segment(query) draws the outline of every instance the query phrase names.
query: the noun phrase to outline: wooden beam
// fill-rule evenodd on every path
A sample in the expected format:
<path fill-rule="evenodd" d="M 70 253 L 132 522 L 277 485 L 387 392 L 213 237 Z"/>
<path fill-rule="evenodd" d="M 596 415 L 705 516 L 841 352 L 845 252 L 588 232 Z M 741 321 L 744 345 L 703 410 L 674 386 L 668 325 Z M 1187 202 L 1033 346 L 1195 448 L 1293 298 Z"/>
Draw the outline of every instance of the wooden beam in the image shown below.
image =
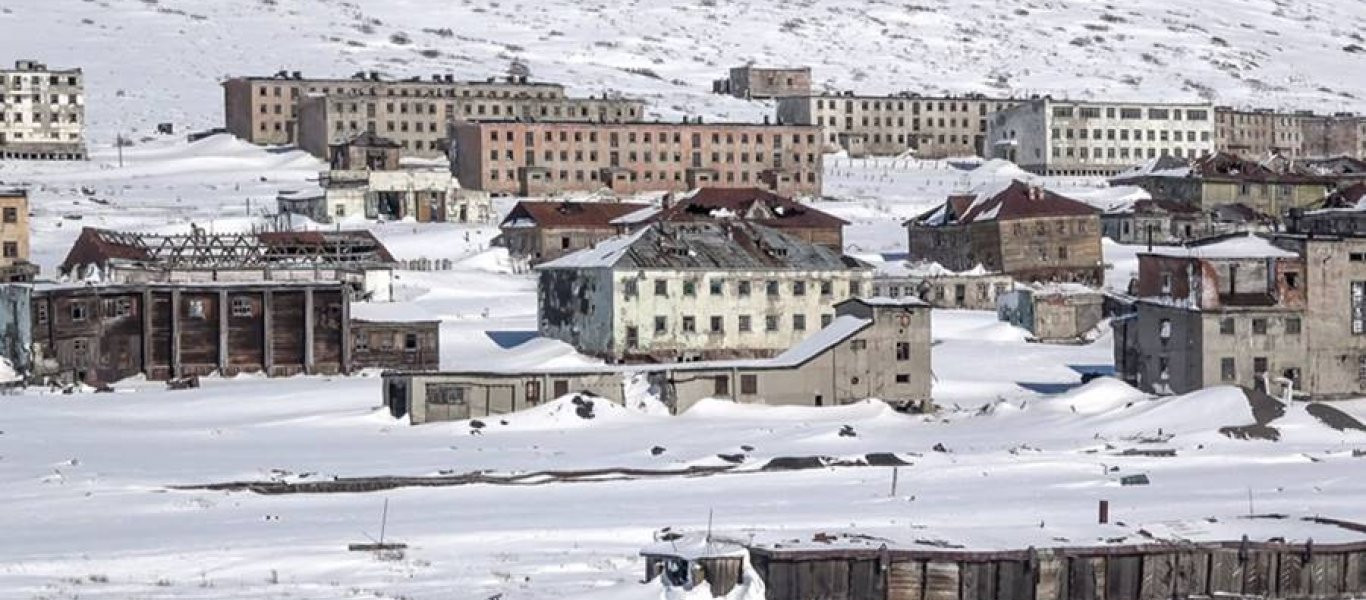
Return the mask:
<path fill-rule="evenodd" d="M 144 289 L 141 296 L 140 314 L 141 318 L 141 340 L 142 372 L 148 380 L 153 380 L 152 373 L 154 360 L 153 337 L 154 324 L 153 315 L 154 297 L 151 289 Z"/>
<path fill-rule="evenodd" d="M 218 300 L 219 321 L 218 342 L 218 368 L 220 376 L 228 376 L 227 370 L 230 364 L 229 351 L 229 296 L 227 290 L 220 290 Z"/>
<path fill-rule="evenodd" d="M 171 378 L 177 378 L 181 376 L 181 362 L 180 317 L 181 291 L 177 288 L 171 291 L 171 355 L 170 359 L 171 373 Z"/>
<path fill-rule="evenodd" d="M 304 289 L 304 372 L 307 374 L 312 374 L 315 368 L 314 359 L 314 337 L 315 333 L 314 312 L 314 296 L 312 287 L 308 287 Z"/>
<path fill-rule="evenodd" d="M 342 312 L 341 319 L 341 360 L 340 371 L 345 374 L 352 373 L 352 334 L 350 324 L 350 295 L 344 288 L 339 295 L 341 303 Z"/>
<path fill-rule="evenodd" d="M 268 287 L 262 291 L 262 317 L 263 370 L 268 377 L 272 376 L 273 362 L 273 322 L 272 291 Z"/>

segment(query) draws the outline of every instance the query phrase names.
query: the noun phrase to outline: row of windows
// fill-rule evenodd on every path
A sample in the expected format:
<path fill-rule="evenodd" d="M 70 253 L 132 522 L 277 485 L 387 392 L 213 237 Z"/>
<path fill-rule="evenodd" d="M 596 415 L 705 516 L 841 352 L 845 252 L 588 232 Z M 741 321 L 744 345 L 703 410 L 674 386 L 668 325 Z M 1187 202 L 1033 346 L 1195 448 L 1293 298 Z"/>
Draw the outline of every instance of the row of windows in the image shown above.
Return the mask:
<path fill-rule="evenodd" d="M 1051 156 L 1056 159 L 1061 157 L 1087 159 L 1115 159 L 1117 154 L 1119 159 L 1127 159 L 1131 157 L 1131 149 L 1126 147 L 1116 148 L 1112 147 L 1091 149 L 1086 147 L 1075 148 L 1071 147 L 1065 148 L 1052 147 Z M 1146 148 L 1146 158 L 1154 158 L 1160 155 L 1191 158 L 1197 158 L 1206 152 L 1201 149 L 1176 147 L 1178 148 Z M 1132 148 L 1132 157 L 1136 159 L 1144 158 L 1145 148 Z"/>
<path fill-rule="evenodd" d="M 972 112 L 969 103 L 965 102 L 925 101 L 913 101 L 907 102 L 903 100 L 892 101 L 868 100 L 858 100 L 858 105 L 861 110 L 886 110 L 905 111 L 908 103 L 913 114 L 919 114 L 922 109 L 927 112 L 931 111 L 942 112 Z M 842 108 L 847 112 L 852 112 L 856 102 L 855 100 L 830 100 L 816 99 L 816 110 L 838 110 Z M 979 115 L 988 115 L 988 103 L 979 103 L 977 111 Z M 1008 107 L 1009 103 L 1002 103 L 1001 107 Z"/>
<path fill-rule="evenodd" d="M 946 128 L 954 128 L 969 129 L 974 127 L 974 123 L 967 119 L 961 121 L 951 118 L 946 120 L 940 117 L 937 121 L 937 127 L 941 129 Z M 876 127 L 906 127 L 906 121 L 904 117 L 899 117 L 893 122 L 892 118 L 888 117 L 885 123 L 878 117 L 872 117 L 871 126 Z M 840 122 L 838 118 L 832 117 L 827 120 L 823 117 L 817 117 L 816 122 L 817 126 L 838 126 Z M 911 129 L 918 132 L 923 128 L 920 118 L 913 118 L 911 122 Z M 986 120 L 980 120 L 975 123 L 976 131 L 985 132 L 987 128 Z M 844 122 L 844 128 L 848 130 L 854 129 L 854 123 L 852 117 L 845 117 Z M 925 119 L 924 124 L 925 128 L 936 128 L 936 119 Z M 867 116 L 861 118 L 861 126 L 866 127 L 870 126 L 870 120 Z"/>
<path fill-rule="evenodd" d="M 58 123 L 62 121 L 60 113 L 46 113 L 47 119 L 43 119 L 43 113 L 34 112 L 29 118 L 28 122 L 40 124 L 45 121 L 48 123 Z M 0 111 L 0 122 L 21 123 L 25 123 L 25 113 Z M 78 113 L 68 113 L 65 121 L 69 123 L 77 123 L 80 121 Z"/>
<path fill-rule="evenodd" d="M 681 182 L 684 174 L 680 171 L 647 171 L 630 171 L 627 175 L 628 181 L 670 181 Z M 738 179 L 734 171 L 728 171 L 719 177 L 727 183 L 742 183 L 759 182 L 763 180 L 761 172 L 740 171 Z M 503 178 L 507 181 L 517 181 L 516 170 L 511 169 L 502 171 L 496 169 L 488 171 L 489 181 L 498 181 Z M 599 171 L 595 169 L 586 171 L 579 169 L 572 171 L 573 181 L 599 181 Z M 545 176 L 548 181 L 570 181 L 571 170 L 547 170 Z M 806 183 L 815 183 L 817 173 L 809 170 L 805 175 Z M 801 182 L 802 173 L 792 173 L 793 181 Z"/>
<path fill-rule="evenodd" d="M 1111 141 L 1130 141 L 1130 129 L 1069 129 L 1052 128 L 1050 137 L 1055 140 L 1066 139 L 1088 139 L 1099 140 L 1103 139 Z M 1146 140 L 1150 142 L 1184 141 L 1191 142 L 1197 141 L 1197 132 L 1192 130 L 1183 131 L 1179 130 L 1151 130 L 1146 130 Z M 1132 131 L 1132 141 L 1144 141 L 1144 130 L 1136 129 Z M 1199 139 L 1206 142 L 1210 140 L 1210 132 L 1202 130 L 1199 134 Z"/>
<path fill-rule="evenodd" d="M 65 104 L 76 105 L 80 103 L 80 96 L 77 94 L 61 94 L 53 93 L 48 95 L 48 104 L 53 105 L 58 105 Z M 43 99 L 43 95 L 39 93 L 30 94 L 13 94 L 9 96 L 10 99 L 9 104 L 26 104 L 30 103 L 37 104 L 42 103 Z M 0 104 L 4 104 L 6 96 L 0 93 Z"/>
<path fill-rule="evenodd" d="M 680 317 L 679 333 L 698 333 L 697 317 L 689 315 Z M 765 315 L 762 331 L 769 332 L 781 332 L 782 315 Z M 751 315 L 738 315 L 735 319 L 736 331 L 743 333 L 749 333 L 754 331 L 754 324 Z M 726 318 L 722 316 L 709 316 L 706 333 L 724 333 Z M 791 331 L 796 332 L 806 331 L 808 327 L 807 314 L 792 314 L 790 319 Z M 657 335 L 664 335 L 672 333 L 669 328 L 669 319 L 665 316 L 655 316 L 653 324 L 653 332 Z M 833 321 L 833 314 L 821 314 L 820 319 L 821 327 L 826 327 Z M 628 327 L 628 338 L 631 332 L 633 327 Z"/>
<path fill-rule="evenodd" d="M 544 161 L 548 163 L 557 161 L 564 162 L 584 162 L 595 163 L 599 162 L 599 153 L 595 150 L 575 150 L 572 155 L 566 150 L 559 151 L 545 150 L 541 155 Z M 626 153 L 627 164 L 633 164 L 638 162 L 683 163 L 683 154 L 678 152 L 671 154 L 661 151 L 657 154 L 651 151 L 637 152 L 633 150 Z M 488 159 L 492 164 L 502 161 L 517 163 L 515 152 L 510 149 L 503 151 L 501 159 L 498 150 L 490 149 Z M 736 152 L 725 152 L 724 157 L 724 164 L 751 164 L 751 154 L 747 152 L 738 153 L 738 162 Z M 757 164 L 767 164 L 769 156 L 757 151 L 753 156 L 753 162 Z M 614 151 L 609 153 L 609 162 L 614 166 L 620 166 L 621 153 Z M 702 153 L 692 152 L 692 167 L 702 167 Z M 525 155 L 527 166 L 535 166 L 535 151 L 530 149 Z M 712 152 L 710 156 L 711 164 L 722 164 L 722 152 Z M 813 164 L 817 161 L 817 155 L 809 152 L 805 157 L 805 162 Z M 801 164 L 804 156 L 799 153 L 792 153 L 791 158 L 794 163 Z M 782 154 L 773 154 L 774 166 L 781 167 Z"/>
<path fill-rule="evenodd" d="M 462 89 L 458 95 L 455 88 L 438 89 L 434 88 L 424 89 L 428 93 L 423 94 L 405 87 L 386 87 L 383 95 L 405 97 L 450 97 L 501 98 L 520 98 L 557 99 L 563 96 L 557 92 L 536 91 L 533 96 L 532 92 L 518 90 L 515 94 L 509 90 L 500 90 L 487 91 L 480 89 Z M 375 95 L 375 89 L 370 87 L 338 87 L 334 89 L 328 86 L 319 87 L 309 86 L 307 91 L 312 92 L 346 94 L 362 94 Z M 284 88 L 277 86 L 262 86 L 258 88 L 258 94 L 263 97 L 267 96 L 282 97 Z M 298 97 L 301 87 L 289 87 L 289 97 Z"/>
<path fill-rule="evenodd" d="M 748 280 L 729 281 L 722 279 L 712 279 L 707 281 L 707 292 L 709 296 L 724 296 L 733 282 L 733 294 L 740 297 L 751 296 L 755 287 L 760 287 L 768 297 L 781 296 L 782 282 L 775 280 L 767 280 L 761 283 Z M 793 296 L 805 296 L 810 292 L 826 297 L 833 295 L 833 282 L 828 280 L 819 280 L 810 282 L 803 280 L 789 281 L 788 288 Z M 684 297 L 694 297 L 698 295 L 699 281 L 691 279 L 680 282 L 681 292 Z M 653 282 L 653 295 L 657 297 L 669 297 L 671 286 L 669 280 L 660 279 Z M 623 294 L 628 297 L 639 296 L 639 280 L 626 278 L 623 282 Z M 850 296 L 859 296 L 861 289 L 861 281 L 849 281 Z"/>
<path fill-rule="evenodd" d="M 627 131 L 626 136 L 627 143 L 636 143 L 638 139 L 643 143 L 665 143 L 682 144 L 682 132 L 675 132 L 671 135 L 667 132 L 640 132 L 638 137 L 636 131 Z M 488 133 L 488 141 L 497 142 L 501 139 L 510 143 L 515 141 L 515 130 L 499 130 L 489 128 Z M 573 142 L 583 142 L 585 132 L 590 143 L 596 143 L 598 139 L 598 130 L 583 131 L 572 131 Z M 617 147 L 621 142 L 620 132 L 610 130 L 607 135 L 610 146 Z M 524 131 L 524 143 L 528 146 L 534 145 L 536 140 L 536 131 Z M 693 132 L 691 136 L 691 146 L 700 147 L 703 143 L 703 133 Z M 783 144 L 784 136 L 780 134 L 773 134 L 770 138 L 775 148 Z M 723 133 L 713 132 L 711 136 L 711 144 L 722 144 Z M 554 131 L 543 131 L 543 137 L 545 142 L 554 142 L 556 137 Z M 764 145 L 766 137 L 761 132 L 753 135 L 755 145 Z M 735 145 L 737 136 L 733 133 L 725 133 L 724 138 L 726 144 Z M 791 137 L 791 144 L 802 144 L 803 134 L 793 133 Z M 750 133 L 740 133 L 738 137 L 741 144 L 749 144 Z M 559 142 L 567 142 L 571 132 L 558 131 Z M 816 144 L 815 134 L 806 134 L 805 139 L 807 144 Z"/>
<path fill-rule="evenodd" d="M 371 334 L 359 332 L 354 335 L 353 348 L 357 351 L 362 352 L 370 350 L 374 341 Z M 381 333 L 372 335 L 379 340 L 379 344 L 375 345 L 379 350 L 390 351 L 396 349 L 395 336 L 387 333 Z M 402 349 L 406 352 L 416 352 L 419 348 L 419 336 L 415 333 L 404 333 L 402 337 Z"/>
<path fill-rule="evenodd" d="M 1075 116 L 1092 119 L 1101 118 L 1116 119 L 1135 120 L 1144 118 L 1145 109 L 1129 107 L 1124 108 L 1108 107 L 1092 107 L 1054 106 L 1052 116 L 1060 118 L 1071 118 Z M 1209 120 L 1209 112 L 1204 109 L 1186 109 L 1146 108 L 1147 118 L 1151 120 L 1171 120 L 1204 121 Z"/>
<path fill-rule="evenodd" d="M 63 138 L 63 134 L 59 132 L 28 132 L 32 135 L 26 138 L 26 132 L 10 132 L 9 134 L 13 140 L 50 141 L 61 141 Z M 67 141 L 79 141 L 80 135 L 76 133 L 66 133 L 65 137 Z M 0 143 L 3 143 L 6 132 L 0 131 Z"/>
<path fill-rule="evenodd" d="M 871 144 L 893 143 L 894 139 L 896 144 L 906 145 L 917 141 L 929 145 L 935 144 L 936 138 L 932 135 L 913 135 L 897 134 L 894 138 L 893 134 L 886 134 L 885 140 L 882 133 L 873 133 L 871 137 Z M 967 148 L 975 148 L 976 140 L 967 135 L 960 136 L 956 134 L 939 134 L 936 142 L 940 145 L 950 144 Z M 833 133 L 828 137 L 831 144 L 838 144 L 839 134 Z"/>
<path fill-rule="evenodd" d="M 101 299 L 102 315 L 106 317 L 119 318 L 134 315 L 132 301 L 128 298 Z M 233 297 L 230 302 L 230 314 L 234 317 L 254 317 L 255 309 L 250 299 L 243 297 Z M 70 322 L 84 322 L 90 318 L 90 306 L 84 301 L 73 301 L 68 304 Z M 188 299 L 185 303 L 185 314 L 190 318 L 207 318 L 206 301 L 202 299 Z M 36 309 L 35 314 L 38 324 L 46 325 L 48 321 L 48 303 L 41 302 L 35 304 Z"/>
<path fill-rule="evenodd" d="M 34 86 L 39 86 L 43 84 L 45 78 L 48 85 L 79 85 L 79 80 L 78 76 L 38 75 L 28 75 L 16 74 L 8 75 L 0 74 L 0 85 L 7 85 L 18 88 L 22 88 L 26 82 Z"/>

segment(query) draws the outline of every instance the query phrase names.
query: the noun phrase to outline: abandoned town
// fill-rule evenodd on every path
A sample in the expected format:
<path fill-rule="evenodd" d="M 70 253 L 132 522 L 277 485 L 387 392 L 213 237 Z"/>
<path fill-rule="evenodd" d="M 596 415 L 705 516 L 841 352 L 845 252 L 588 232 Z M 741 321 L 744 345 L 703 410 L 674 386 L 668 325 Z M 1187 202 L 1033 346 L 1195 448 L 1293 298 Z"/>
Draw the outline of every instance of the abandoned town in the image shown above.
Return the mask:
<path fill-rule="evenodd" d="M 969 600 L 1366 599 L 1366 6 L 1356 0 L 1157 0 L 1136 5 L 1072 2 L 661 1 L 623 4 L 389 1 L 14 0 L 0 5 L 0 460 L 0 599 Z"/>

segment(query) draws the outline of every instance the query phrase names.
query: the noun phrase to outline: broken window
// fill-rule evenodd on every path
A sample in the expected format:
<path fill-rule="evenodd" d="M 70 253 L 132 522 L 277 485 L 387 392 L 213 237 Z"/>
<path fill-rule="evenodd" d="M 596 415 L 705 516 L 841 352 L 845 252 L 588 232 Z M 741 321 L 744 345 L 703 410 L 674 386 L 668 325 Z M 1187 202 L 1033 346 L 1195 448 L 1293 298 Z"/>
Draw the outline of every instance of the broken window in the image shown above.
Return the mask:
<path fill-rule="evenodd" d="M 656 280 L 654 283 L 654 295 L 658 297 L 667 297 L 667 280 Z"/>
<path fill-rule="evenodd" d="M 683 316 L 682 319 L 682 330 L 686 333 L 691 333 L 696 332 L 695 317 L 691 316 Z"/>
<path fill-rule="evenodd" d="M 720 279 L 714 279 L 709 281 L 709 291 L 710 295 L 715 296 L 723 295 L 724 285 L 724 280 Z"/>
<path fill-rule="evenodd" d="M 231 315 L 235 317 L 251 317 L 253 314 L 253 308 L 250 299 L 243 297 L 234 297 L 231 302 Z"/>
<path fill-rule="evenodd" d="M 368 351 L 369 347 L 369 335 L 364 332 L 359 332 L 354 336 L 353 343 L 353 347 L 355 351 L 362 351 L 360 352 Z"/>
<path fill-rule="evenodd" d="M 738 281 L 737 284 L 737 294 L 742 297 L 746 297 L 750 296 L 751 292 L 751 283 L 748 281 Z"/>
<path fill-rule="evenodd" d="M 1366 282 L 1352 282 L 1351 287 L 1351 304 L 1352 334 L 1359 335 L 1366 333 Z"/>
<path fill-rule="evenodd" d="M 1169 272 L 1163 272 L 1161 275 L 1161 293 L 1166 294 L 1170 294 L 1172 291 L 1172 274 Z"/>
<path fill-rule="evenodd" d="M 1267 332 L 1267 318 L 1254 318 L 1252 321 L 1252 330 L 1254 335 L 1265 335 Z"/>
<path fill-rule="evenodd" d="M 1170 362 L 1168 357 L 1164 356 L 1160 356 L 1158 360 L 1158 367 L 1159 371 L 1158 378 L 1159 381 L 1165 381 L 1169 380 L 1169 370 Z"/>
<path fill-rule="evenodd" d="M 1254 357 L 1254 373 L 1260 376 L 1268 371 L 1268 359 L 1265 357 Z"/>
<path fill-rule="evenodd" d="M 911 354 L 909 342 L 896 342 L 895 347 L 895 356 L 897 361 L 906 361 L 910 359 L 910 354 Z"/>
<path fill-rule="evenodd" d="M 406 333 L 404 336 L 404 342 L 403 346 L 405 351 L 414 352 L 418 350 L 419 344 L 419 336 L 415 333 Z"/>
<path fill-rule="evenodd" d="M 757 394 L 757 375 L 751 374 L 747 374 L 740 377 L 740 390 L 741 394 L 752 395 Z"/>
<path fill-rule="evenodd" d="M 88 316 L 88 309 L 84 302 L 77 301 L 72 303 L 70 306 L 70 314 L 72 322 L 84 322 Z"/>
<path fill-rule="evenodd" d="M 710 332 L 715 333 L 720 333 L 724 331 L 723 322 L 723 317 L 719 316 L 710 316 Z"/>
<path fill-rule="evenodd" d="M 467 402 L 468 388 L 463 386 L 448 384 L 434 384 L 427 384 L 426 396 L 428 404 L 451 405 L 462 405 Z"/>
<path fill-rule="evenodd" d="M 1220 320 L 1220 334 L 1225 335 L 1231 335 L 1235 334 L 1235 322 L 1233 318 L 1229 317 L 1225 317 Z"/>
<path fill-rule="evenodd" d="M 1291 335 L 1296 335 L 1301 333 L 1301 320 L 1295 316 L 1291 318 L 1286 318 L 1284 322 L 1285 326 L 1285 333 Z"/>
<path fill-rule="evenodd" d="M 1235 359 L 1230 357 L 1221 358 L 1220 364 L 1221 380 L 1225 382 L 1231 382 L 1236 380 L 1236 368 Z"/>
<path fill-rule="evenodd" d="M 793 322 L 793 331 L 806 331 L 806 315 L 797 314 L 792 316 Z"/>

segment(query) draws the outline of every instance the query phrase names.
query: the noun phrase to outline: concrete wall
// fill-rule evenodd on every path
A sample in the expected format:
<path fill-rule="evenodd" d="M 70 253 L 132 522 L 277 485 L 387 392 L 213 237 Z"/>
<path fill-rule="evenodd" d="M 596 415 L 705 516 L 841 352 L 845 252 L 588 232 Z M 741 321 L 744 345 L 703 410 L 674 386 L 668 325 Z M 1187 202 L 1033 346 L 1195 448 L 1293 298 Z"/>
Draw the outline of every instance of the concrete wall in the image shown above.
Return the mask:
<path fill-rule="evenodd" d="M 1246 181 L 1207 179 L 1203 182 L 1199 206 L 1207 211 L 1220 205 L 1238 203 L 1245 204 L 1261 213 L 1278 217 L 1291 208 L 1310 206 L 1321 202 L 1333 187 L 1329 183 L 1297 182 L 1290 180 L 1284 184 L 1276 181 Z"/>
<path fill-rule="evenodd" d="M 875 277 L 873 283 L 873 295 L 893 298 L 916 297 L 929 303 L 936 308 L 996 311 L 998 297 L 1015 288 L 1015 279 L 1005 275 L 942 275 L 944 276 Z"/>
<path fill-rule="evenodd" d="M 913 149 L 917 157 L 931 159 L 984 155 L 988 118 L 995 113 L 1015 105 L 1019 101 L 980 96 L 948 97 L 892 96 L 859 96 L 828 94 L 779 100 L 778 115 L 781 122 L 821 126 L 824 146 L 830 151 L 845 150 L 852 156 L 871 155 L 894 156 Z"/>
<path fill-rule="evenodd" d="M 1346 238 L 1339 240 L 1309 240 L 1304 243 L 1305 250 L 1306 284 L 1309 292 L 1303 318 L 1309 353 L 1303 388 L 1316 395 L 1330 397 L 1366 395 L 1366 330 L 1353 326 L 1353 285 L 1366 282 L 1366 261 L 1360 260 L 1366 253 L 1366 239 Z M 1354 253 L 1359 260 L 1351 260 Z"/>
<path fill-rule="evenodd" d="M 456 143 L 452 166 L 463 188 L 513 195 L 548 195 L 563 192 L 608 190 L 621 194 L 663 191 L 680 192 L 707 185 L 766 187 L 782 195 L 817 195 L 821 192 L 823 156 L 817 127 L 754 124 L 503 122 L 457 123 L 452 136 Z"/>
<path fill-rule="evenodd" d="M 625 334 L 616 328 L 618 308 L 615 304 L 617 297 L 614 288 L 615 275 L 609 267 L 579 269 L 547 269 L 538 271 L 537 294 L 538 331 L 541 336 L 561 340 L 573 346 L 580 352 L 601 357 L 618 356 L 617 348 L 620 343 L 614 336 Z"/>
<path fill-rule="evenodd" d="M 26 191 L 19 191 L 15 194 L 0 189 L 0 267 L 8 267 L 21 263 L 28 263 L 30 254 L 30 237 L 28 200 Z"/>
<path fill-rule="evenodd" d="M 730 69 L 728 91 L 732 95 L 742 98 L 762 99 L 809 95 L 811 91 L 811 71 L 810 67 L 788 68 L 764 68 L 745 66 Z"/>
<path fill-rule="evenodd" d="M 83 75 L 80 69 L 49 69 L 44 65 L 27 61 L 17 61 L 15 69 L 0 69 L 0 95 L 5 95 L 8 118 L 0 119 L 0 159 L 49 159 L 72 160 L 84 159 L 86 155 L 84 134 L 85 114 L 85 98 L 83 92 Z"/>
<path fill-rule="evenodd" d="M 995 157 L 1010 158 L 1031 172 L 1049 175 L 1097 175 L 1114 174 L 1164 154 L 1193 158 L 1213 152 L 1214 146 L 1213 106 L 1206 104 L 1134 104 L 1055 101 L 1041 98 L 1000 113 L 989 125 L 988 141 L 997 149 Z"/>

